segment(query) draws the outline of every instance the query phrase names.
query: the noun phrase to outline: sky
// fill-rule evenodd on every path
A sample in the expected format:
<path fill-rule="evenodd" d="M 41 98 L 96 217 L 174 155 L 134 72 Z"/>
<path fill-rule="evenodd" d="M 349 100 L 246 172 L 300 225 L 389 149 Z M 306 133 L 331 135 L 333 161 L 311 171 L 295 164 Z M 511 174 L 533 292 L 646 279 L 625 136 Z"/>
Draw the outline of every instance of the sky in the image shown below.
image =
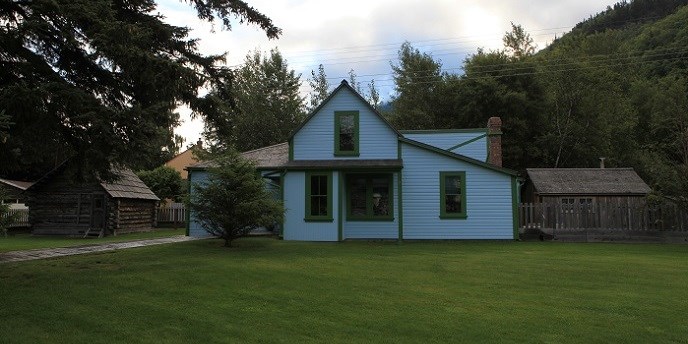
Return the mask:
<path fill-rule="evenodd" d="M 342 1 L 322 0 L 246 0 L 250 5 L 273 20 L 274 24 L 283 30 L 279 39 L 270 39 L 256 26 L 242 24 L 235 20 L 230 31 L 223 29 L 219 23 L 211 24 L 198 19 L 194 9 L 185 2 L 178 0 L 159 0 L 157 11 L 172 25 L 192 28 L 190 37 L 199 39 L 199 51 L 208 54 L 227 53 L 227 66 L 240 66 L 246 55 L 256 50 L 266 52 L 276 47 L 287 60 L 289 67 L 302 77 L 301 93 L 305 96 L 310 90 L 306 79 L 322 63 L 332 89 L 353 69 L 364 90 L 373 78 L 384 102 L 394 95 L 391 64 L 397 64 L 397 52 L 403 41 L 409 41 L 414 47 L 442 62 L 443 70 L 452 73 L 460 73 L 463 60 L 479 48 L 487 50 L 502 48 L 502 37 L 511 27 L 511 23 L 520 24 L 533 38 L 539 49 L 546 47 L 553 39 L 571 30 L 574 25 L 614 4 L 619 0 L 532 0 L 528 1 L 508 0 L 357 0 Z M 203 124 L 200 119 L 191 120 L 189 108 L 178 108 L 183 123 L 174 132 L 184 137 L 187 145 L 195 143 L 201 136 Z"/>

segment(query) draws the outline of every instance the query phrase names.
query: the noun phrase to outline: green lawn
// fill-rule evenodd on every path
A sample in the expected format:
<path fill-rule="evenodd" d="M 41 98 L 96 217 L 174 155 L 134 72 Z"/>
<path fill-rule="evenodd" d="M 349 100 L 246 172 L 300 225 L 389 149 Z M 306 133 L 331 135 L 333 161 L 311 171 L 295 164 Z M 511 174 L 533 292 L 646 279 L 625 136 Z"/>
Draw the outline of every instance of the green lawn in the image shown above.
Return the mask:
<path fill-rule="evenodd" d="M 530 242 L 381 242 L 305 243 L 279 241 L 268 237 L 237 240 L 235 248 L 223 248 L 218 240 L 205 240 L 49 260 L 0 264 L 0 340 L 16 343 L 112 343 L 318 342 L 339 343 L 367 342 L 410 343 L 442 342 L 649 343 L 687 342 L 688 338 L 688 245 L 571 244 Z"/>
<path fill-rule="evenodd" d="M 45 248 L 51 248 L 75 246 L 88 245 L 137 240 L 159 238 L 185 234 L 185 229 L 158 229 L 154 231 L 139 233 L 123 234 L 116 236 L 109 236 L 102 238 L 81 238 L 58 236 L 33 236 L 27 233 L 19 233 L 4 237 L 0 236 L 0 252 Z"/>

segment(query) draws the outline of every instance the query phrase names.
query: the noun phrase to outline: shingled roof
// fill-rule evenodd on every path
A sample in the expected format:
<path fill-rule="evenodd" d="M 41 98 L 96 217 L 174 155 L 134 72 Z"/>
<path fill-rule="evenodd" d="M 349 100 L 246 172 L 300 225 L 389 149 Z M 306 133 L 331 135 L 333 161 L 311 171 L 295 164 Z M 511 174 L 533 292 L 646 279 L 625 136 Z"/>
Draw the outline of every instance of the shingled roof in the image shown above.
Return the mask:
<path fill-rule="evenodd" d="M 33 183 L 34 182 L 20 181 L 5 179 L 0 178 L 0 183 L 5 184 L 9 186 L 11 186 L 21 190 L 25 190 L 30 187 Z"/>
<path fill-rule="evenodd" d="M 119 176 L 118 180 L 111 182 L 102 182 L 101 185 L 111 197 L 116 198 L 143 199 L 148 200 L 160 200 L 145 184 L 134 172 L 129 169 L 124 169 L 114 172 Z"/>
<path fill-rule="evenodd" d="M 285 142 L 283 143 L 277 144 L 240 153 L 241 156 L 254 162 L 257 168 L 280 168 L 289 162 L 289 144 Z M 216 166 L 213 161 L 204 161 L 188 166 L 187 169 L 204 169 Z"/>
<path fill-rule="evenodd" d="M 131 169 L 127 168 L 114 169 L 111 171 L 120 178 L 111 182 L 99 182 L 100 186 L 113 198 L 128 198 L 133 199 L 160 200 Z M 42 185 L 46 183 L 57 175 L 63 173 L 70 160 L 66 160 L 56 168 L 46 174 L 26 189 L 29 190 L 34 190 Z"/>
<path fill-rule="evenodd" d="M 532 182 L 537 193 L 542 195 L 547 194 L 586 195 L 645 195 L 651 191 L 650 187 L 640 178 L 632 168 L 532 168 L 526 170 L 528 175 Z"/>

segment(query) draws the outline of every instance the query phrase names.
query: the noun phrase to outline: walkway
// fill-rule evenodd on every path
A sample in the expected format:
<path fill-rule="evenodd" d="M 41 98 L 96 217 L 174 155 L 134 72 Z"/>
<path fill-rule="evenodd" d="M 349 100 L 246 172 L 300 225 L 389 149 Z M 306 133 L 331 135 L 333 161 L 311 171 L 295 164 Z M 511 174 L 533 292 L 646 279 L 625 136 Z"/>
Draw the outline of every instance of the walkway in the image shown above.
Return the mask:
<path fill-rule="evenodd" d="M 15 262 L 50 258 L 99 252 L 109 251 L 148 246 L 196 240 L 200 238 L 197 238 L 181 235 L 177 236 L 164 238 L 143 240 L 124 242 L 71 247 L 42 249 L 15 251 L 0 253 L 0 263 L 9 262 Z"/>

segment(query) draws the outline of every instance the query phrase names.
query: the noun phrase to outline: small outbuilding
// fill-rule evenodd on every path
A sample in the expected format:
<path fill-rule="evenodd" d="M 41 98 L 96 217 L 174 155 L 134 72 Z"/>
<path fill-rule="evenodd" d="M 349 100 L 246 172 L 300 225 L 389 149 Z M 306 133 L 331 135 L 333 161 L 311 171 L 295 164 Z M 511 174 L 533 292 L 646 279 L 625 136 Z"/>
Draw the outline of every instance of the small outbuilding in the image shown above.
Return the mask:
<path fill-rule="evenodd" d="M 0 199 L 0 202 L 4 203 L 9 204 L 11 209 L 24 209 L 25 197 L 25 190 L 29 188 L 33 184 L 32 182 L 20 181 L 4 179 L 0 178 L 0 188 L 5 194 L 5 199 Z"/>
<path fill-rule="evenodd" d="M 43 177 L 27 189 L 28 199 L 27 204 L 30 208 L 29 220 L 32 226 L 32 233 L 40 235 L 96 236 L 113 235 L 124 233 L 150 231 L 155 226 L 157 206 L 159 199 L 130 169 L 113 170 L 113 173 L 120 178 L 110 182 L 95 181 L 75 183 L 65 172 L 65 163 Z"/>
<path fill-rule="evenodd" d="M 651 192 L 651 188 L 642 180 L 632 168 L 605 168 L 533 168 L 527 169 L 528 179 L 524 188 L 523 201 L 527 203 L 554 203 L 566 206 L 582 205 L 589 206 L 599 203 L 606 204 L 633 205 L 644 204 L 646 195 Z"/>

